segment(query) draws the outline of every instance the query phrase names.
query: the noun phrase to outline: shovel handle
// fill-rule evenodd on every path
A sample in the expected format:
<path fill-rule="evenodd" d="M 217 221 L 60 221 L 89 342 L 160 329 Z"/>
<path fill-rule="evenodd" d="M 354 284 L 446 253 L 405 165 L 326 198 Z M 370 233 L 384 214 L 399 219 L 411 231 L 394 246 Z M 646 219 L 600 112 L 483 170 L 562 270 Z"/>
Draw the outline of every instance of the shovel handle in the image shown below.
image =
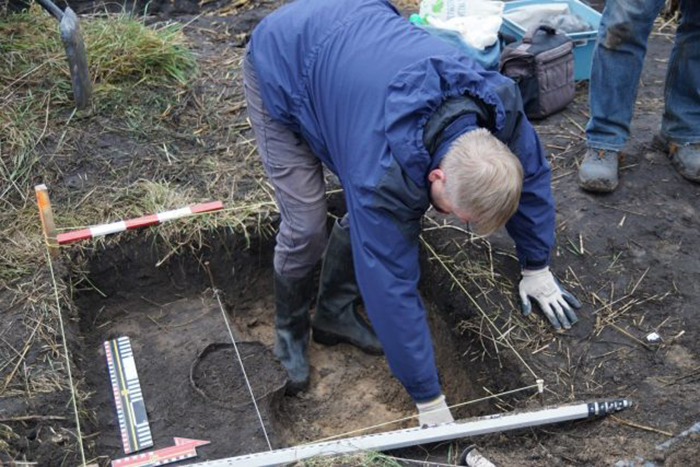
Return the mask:
<path fill-rule="evenodd" d="M 50 0 L 37 0 L 39 4 L 59 21 L 61 21 L 63 17 L 63 11 L 56 5 Z"/>

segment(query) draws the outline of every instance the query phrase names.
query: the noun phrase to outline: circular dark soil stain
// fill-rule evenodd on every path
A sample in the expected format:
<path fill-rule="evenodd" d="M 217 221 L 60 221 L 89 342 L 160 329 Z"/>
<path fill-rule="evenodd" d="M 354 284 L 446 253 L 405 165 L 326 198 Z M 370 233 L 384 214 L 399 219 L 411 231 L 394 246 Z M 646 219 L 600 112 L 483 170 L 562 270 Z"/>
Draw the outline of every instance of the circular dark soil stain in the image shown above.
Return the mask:
<path fill-rule="evenodd" d="M 234 409 L 252 403 L 252 401 L 238 357 L 232 344 L 215 343 L 208 346 L 200 353 L 191 366 L 190 375 L 190 380 L 193 387 L 201 396 L 220 407 L 230 409 Z M 283 393 L 287 382 L 286 373 L 281 365 L 271 352 L 260 342 L 242 342 L 237 344 L 239 353 L 258 405 L 262 399 L 271 399 Z"/>

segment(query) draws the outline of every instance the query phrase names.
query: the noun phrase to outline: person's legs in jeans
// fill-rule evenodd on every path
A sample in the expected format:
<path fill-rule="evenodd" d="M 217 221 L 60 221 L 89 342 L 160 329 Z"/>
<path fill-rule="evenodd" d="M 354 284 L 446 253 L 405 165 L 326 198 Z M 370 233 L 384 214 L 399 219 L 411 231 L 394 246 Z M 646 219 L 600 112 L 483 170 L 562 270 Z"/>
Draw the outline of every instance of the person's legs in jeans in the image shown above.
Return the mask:
<path fill-rule="evenodd" d="M 589 149 L 579 171 L 579 181 L 582 187 L 594 191 L 612 191 L 617 185 L 617 170 L 618 160 L 617 153 L 625 144 L 629 136 L 629 129 L 636 99 L 638 84 L 647 48 L 647 41 L 655 19 L 664 4 L 664 0 L 608 0 L 602 15 L 597 41 L 593 57 L 592 70 L 589 86 L 589 100 L 591 117 L 586 129 L 587 144 Z"/>
<path fill-rule="evenodd" d="M 674 166 L 683 176 L 693 181 L 700 182 L 700 9 L 695 1 L 681 1 L 681 21 L 676 33 L 675 44 L 669 60 L 665 90 L 665 111 L 662 123 L 661 134 Z"/>
<path fill-rule="evenodd" d="M 309 309 L 314 293 L 313 268 L 322 256 L 326 243 L 326 211 L 325 184 L 320 160 L 314 156 L 307 143 L 283 125 L 273 120 L 264 107 L 254 67 L 247 51 L 244 66 L 244 86 L 248 112 L 264 167 L 273 186 L 281 220 L 274 256 L 274 270 L 276 318 L 276 335 L 275 352 L 286 370 L 290 380 L 287 390 L 293 394 L 308 387 L 309 367 L 307 355 L 310 328 Z"/>

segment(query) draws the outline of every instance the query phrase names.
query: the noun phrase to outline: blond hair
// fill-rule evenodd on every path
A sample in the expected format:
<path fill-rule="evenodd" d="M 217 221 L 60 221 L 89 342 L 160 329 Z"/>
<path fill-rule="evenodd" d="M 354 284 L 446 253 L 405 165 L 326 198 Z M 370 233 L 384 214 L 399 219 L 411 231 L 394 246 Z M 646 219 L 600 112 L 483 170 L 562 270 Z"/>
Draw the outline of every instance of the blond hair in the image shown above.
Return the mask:
<path fill-rule="evenodd" d="M 440 165 L 441 169 L 446 173 L 445 187 L 446 195 L 453 206 L 469 213 L 477 233 L 487 235 L 502 227 L 515 212 L 519 203 L 523 180 L 523 169 L 521 163 L 508 147 L 496 138 L 487 129 L 477 129 L 463 134 L 453 142 Z"/>

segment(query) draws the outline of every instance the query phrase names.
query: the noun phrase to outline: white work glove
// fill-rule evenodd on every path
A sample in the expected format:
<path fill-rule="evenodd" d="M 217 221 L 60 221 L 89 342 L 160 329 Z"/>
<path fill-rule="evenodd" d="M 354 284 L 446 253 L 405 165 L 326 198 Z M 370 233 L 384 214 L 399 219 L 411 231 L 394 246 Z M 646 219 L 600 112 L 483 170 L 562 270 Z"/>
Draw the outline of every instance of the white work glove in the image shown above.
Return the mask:
<path fill-rule="evenodd" d="M 556 331 L 562 328 L 568 329 L 579 320 L 571 307 L 578 309 L 582 306 L 579 301 L 560 284 L 550 271 L 548 267 L 537 270 L 523 270 L 519 288 L 522 312 L 526 316 L 530 314 L 532 310 L 531 298 L 535 300 Z"/>
<path fill-rule="evenodd" d="M 432 425 L 454 422 L 454 420 L 446 403 L 444 394 L 439 396 L 439 397 L 431 401 L 416 404 L 419 414 L 419 426 Z"/>

